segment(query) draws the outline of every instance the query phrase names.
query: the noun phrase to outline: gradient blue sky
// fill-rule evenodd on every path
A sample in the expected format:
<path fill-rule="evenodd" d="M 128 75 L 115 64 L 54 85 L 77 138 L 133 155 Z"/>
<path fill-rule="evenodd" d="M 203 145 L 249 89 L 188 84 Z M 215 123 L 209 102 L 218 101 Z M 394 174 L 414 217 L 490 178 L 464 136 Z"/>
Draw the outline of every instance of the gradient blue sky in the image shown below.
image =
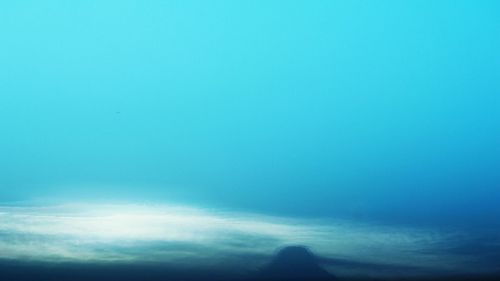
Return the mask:
<path fill-rule="evenodd" d="M 500 1 L 126 1 L 2 1 L 0 7 L 0 202 L 46 199 L 73 201 L 81 200 L 187 202 L 200 205 L 302 216 L 348 216 L 363 219 L 397 220 L 410 223 L 423 221 L 495 223 L 500 207 L 500 125 Z"/>

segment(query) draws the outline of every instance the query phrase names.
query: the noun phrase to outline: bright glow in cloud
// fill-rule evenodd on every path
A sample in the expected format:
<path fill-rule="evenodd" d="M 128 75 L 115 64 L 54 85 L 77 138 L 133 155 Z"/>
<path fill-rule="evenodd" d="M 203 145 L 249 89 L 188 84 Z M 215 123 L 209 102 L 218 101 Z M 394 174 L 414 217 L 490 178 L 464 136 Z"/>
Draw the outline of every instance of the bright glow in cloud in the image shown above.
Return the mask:
<path fill-rule="evenodd" d="M 279 247 L 291 244 L 307 245 L 324 257 L 344 259 L 370 263 L 456 270 L 469 261 L 463 256 L 448 254 L 442 250 L 452 245 L 455 235 L 428 230 L 371 225 L 346 221 L 311 221 L 247 214 L 214 211 L 191 207 L 163 205 L 103 205 L 71 204 L 48 207 L 0 207 L 0 258 L 49 261 L 106 262 L 146 261 L 179 263 L 192 263 L 220 260 L 236 255 L 254 255 L 269 256 Z"/>

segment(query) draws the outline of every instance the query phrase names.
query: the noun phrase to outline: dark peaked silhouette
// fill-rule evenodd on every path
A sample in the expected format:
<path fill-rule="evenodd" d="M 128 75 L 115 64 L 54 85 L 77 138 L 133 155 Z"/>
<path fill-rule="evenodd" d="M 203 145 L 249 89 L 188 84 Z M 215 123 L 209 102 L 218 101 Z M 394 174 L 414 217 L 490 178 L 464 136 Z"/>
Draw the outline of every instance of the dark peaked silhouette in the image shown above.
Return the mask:
<path fill-rule="evenodd" d="M 336 278 L 325 270 L 320 266 L 316 257 L 308 248 L 301 246 L 288 246 L 280 250 L 270 264 L 261 270 L 261 275 L 264 280 L 278 280 L 282 281 L 289 280 L 336 280 Z"/>

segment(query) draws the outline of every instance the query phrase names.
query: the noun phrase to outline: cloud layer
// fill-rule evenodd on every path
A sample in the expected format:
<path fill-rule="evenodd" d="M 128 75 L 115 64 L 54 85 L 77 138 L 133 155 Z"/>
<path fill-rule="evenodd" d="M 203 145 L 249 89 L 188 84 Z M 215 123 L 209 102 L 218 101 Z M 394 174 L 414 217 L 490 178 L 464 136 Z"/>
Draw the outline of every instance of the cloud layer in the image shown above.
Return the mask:
<path fill-rule="evenodd" d="M 447 249 L 456 248 L 462 233 L 444 233 L 435 230 L 384 226 L 341 220 L 306 220 L 241 213 L 226 212 L 186 206 L 164 205 L 142 205 L 130 204 L 114 205 L 64 204 L 66 205 L 26 207 L 0 207 L 0 258 L 26 261 L 111 262 L 155 262 L 191 266 L 211 266 L 215 264 L 232 262 L 244 267 L 257 267 L 279 247 L 292 244 L 306 245 L 323 257 L 333 260 L 355 261 L 360 264 L 418 268 L 424 270 L 461 270 L 473 262 L 472 257 L 451 252 Z"/>

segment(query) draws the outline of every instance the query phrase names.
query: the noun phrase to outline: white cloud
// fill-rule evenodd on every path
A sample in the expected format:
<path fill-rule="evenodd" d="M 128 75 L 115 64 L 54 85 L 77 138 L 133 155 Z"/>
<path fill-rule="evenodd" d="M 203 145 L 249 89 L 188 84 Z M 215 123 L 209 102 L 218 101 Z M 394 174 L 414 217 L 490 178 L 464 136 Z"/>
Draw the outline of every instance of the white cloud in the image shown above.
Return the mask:
<path fill-rule="evenodd" d="M 147 261 L 181 263 L 188 261 L 194 263 L 217 257 L 222 261 L 225 256 L 251 254 L 268 255 L 280 246 L 292 244 L 306 245 L 322 256 L 380 264 L 388 264 L 426 268 L 457 269 L 465 263 L 464 257 L 444 253 L 441 246 L 451 244 L 453 234 L 424 229 L 372 225 L 347 221 L 311 221 L 260 215 L 223 212 L 191 207 L 164 205 L 108 205 L 68 204 L 48 207 L 0 207 L 0 258 L 25 260 L 97 262 L 126 261 Z"/>

